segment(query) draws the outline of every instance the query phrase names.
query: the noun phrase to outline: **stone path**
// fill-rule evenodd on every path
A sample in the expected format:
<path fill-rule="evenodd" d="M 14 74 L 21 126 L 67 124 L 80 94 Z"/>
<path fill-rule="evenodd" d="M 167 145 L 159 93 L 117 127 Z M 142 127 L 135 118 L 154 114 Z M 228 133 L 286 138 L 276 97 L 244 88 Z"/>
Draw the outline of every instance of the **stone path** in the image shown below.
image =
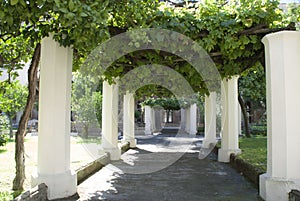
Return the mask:
<path fill-rule="evenodd" d="M 199 159 L 199 152 L 201 144 L 201 139 L 188 137 L 187 135 L 160 135 L 154 136 L 144 136 L 138 137 L 138 148 L 127 152 L 122 155 L 122 160 L 108 165 L 78 186 L 78 192 L 80 197 L 77 201 L 90 200 L 123 201 L 184 201 L 248 201 L 259 200 L 257 191 L 253 185 L 228 165 L 216 161 L 216 154 L 210 153 L 205 159 Z"/>

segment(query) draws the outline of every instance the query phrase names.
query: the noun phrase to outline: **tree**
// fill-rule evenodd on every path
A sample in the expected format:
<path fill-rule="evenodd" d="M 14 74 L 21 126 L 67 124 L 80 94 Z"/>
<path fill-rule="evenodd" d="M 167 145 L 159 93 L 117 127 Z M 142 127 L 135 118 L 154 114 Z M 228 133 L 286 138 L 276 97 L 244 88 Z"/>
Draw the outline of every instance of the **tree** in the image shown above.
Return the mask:
<path fill-rule="evenodd" d="M 4 112 L 8 117 L 9 121 L 10 134 L 9 132 L 10 138 L 14 137 L 13 136 L 13 134 L 12 127 L 13 127 L 12 123 L 12 119 L 15 117 L 16 113 L 21 111 L 24 109 L 26 102 L 26 97 L 28 93 L 26 87 L 22 85 L 17 81 L 9 83 L 10 82 L 4 81 L 0 83 L 0 90 L 1 88 L 0 95 L 0 111 Z"/>
<path fill-rule="evenodd" d="M 73 74 L 72 97 L 72 110 L 75 114 L 76 122 L 83 125 L 83 137 L 88 139 L 88 131 L 91 126 L 96 124 L 101 125 L 102 119 L 102 97 L 101 92 L 97 86 L 100 83 L 95 83 L 90 77 L 81 75 L 83 74 L 77 73 L 79 72 Z"/>
<path fill-rule="evenodd" d="M 266 99 L 266 85 L 265 72 L 263 67 L 259 64 L 258 64 L 242 74 L 242 76 L 239 80 L 239 91 L 238 98 L 242 113 L 244 118 L 245 132 L 246 137 L 250 137 L 251 136 L 250 132 L 250 128 L 249 117 L 247 113 L 247 110 L 245 100 L 250 100 L 255 102 L 263 107 L 265 107 Z"/>

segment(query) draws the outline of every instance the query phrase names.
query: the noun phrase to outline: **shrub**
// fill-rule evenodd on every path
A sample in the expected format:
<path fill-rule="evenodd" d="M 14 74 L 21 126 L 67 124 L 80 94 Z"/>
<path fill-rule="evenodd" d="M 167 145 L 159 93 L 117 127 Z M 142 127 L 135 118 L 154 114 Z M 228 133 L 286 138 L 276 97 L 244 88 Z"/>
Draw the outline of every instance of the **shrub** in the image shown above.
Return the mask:
<path fill-rule="evenodd" d="M 266 136 L 267 134 L 267 126 L 265 125 L 254 125 L 252 126 L 251 127 L 251 134 L 255 135 L 259 135 Z"/>
<path fill-rule="evenodd" d="M 2 114 L 0 114 L 0 146 L 4 146 L 6 143 L 8 139 L 6 133 L 9 123 L 8 125 L 8 120 L 6 116 Z"/>

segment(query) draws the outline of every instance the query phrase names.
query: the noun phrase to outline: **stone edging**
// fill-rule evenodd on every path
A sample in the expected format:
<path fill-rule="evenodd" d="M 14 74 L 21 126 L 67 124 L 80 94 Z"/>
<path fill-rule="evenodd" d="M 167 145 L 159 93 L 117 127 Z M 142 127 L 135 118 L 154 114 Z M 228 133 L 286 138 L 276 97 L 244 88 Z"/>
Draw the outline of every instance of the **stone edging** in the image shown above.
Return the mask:
<path fill-rule="evenodd" d="M 239 172 L 240 172 L 255 185 L 256 188 L 259 189 L 259 176 L 265 172 L 263 172 L 258 170 L 251 164 L 239 158 L 237 158 L 237 156 L 233 154 L 231 154 L 230 157 L 230 165 Z"/>
<path fill-rule="evenodd" d="M 23 193 L 13 200 L 14 201 L 48 201 L 47 196 L 47 191 L 48 187 L 43 183 Z"/>
<path fill-rule="evenodd" d="M 263 174 L 264 172 L 257 170 L 254 166 L 247 162 L 239 158 L 234 154 L 231 154 L 230 157 L 230 163 L 229 161 L 230 166 L 234 168 L 236 170 L 241 173 L 250 181 L 254 184 L 257 189 L 259 189 L 259 175 Z M 217 146 L 214 147 L 213 151 L 217 156 L 219 147 Z"/>
<path fill-rule="evenodd" d="M 83 166 L 76 170 L 77 176 L 77 183 L 78 185 L 88 178 L 89 177 L 109 163 L 109 159 L 108 154 L 104 154 L 99 158 Z M 126 143 L 122 143 L 120 147 L 122 152 L 126 152 L 130 147 L 128 142 L 124 142 Z"/>
<path fill-rule="evenodd" d="M 108 164 L 109 160 L 108 154 L 106 153 L 99 158 L 81 167 L 76 170 L 77 176 L 77 185 L 79 185 L 81 183 L 96 172 L 100 170 L 103 167 Z"/>

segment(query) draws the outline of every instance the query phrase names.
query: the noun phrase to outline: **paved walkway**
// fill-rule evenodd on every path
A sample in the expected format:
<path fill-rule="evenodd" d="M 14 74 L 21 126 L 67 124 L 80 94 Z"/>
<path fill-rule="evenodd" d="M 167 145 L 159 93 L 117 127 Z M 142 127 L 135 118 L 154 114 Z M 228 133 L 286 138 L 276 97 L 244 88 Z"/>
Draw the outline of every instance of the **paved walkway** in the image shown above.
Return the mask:
<path fill-rule="evenodd" d="M 79 200 L 133 201 L 202 201 L 248 201 L 259 200 L 257 191 L 252 184 L 228 165 L 216 161 L 216 155 L 211 153 L 203 159 L 199 159 L 199 152 L 201 145 L 201 139 L 188 137 L 187 135 L 160 135 L 154 136 L 144 136 L 138 137 L 138 148 L 127 152 L 122 155 L 122 160 L 108 165 L 78 186 Z M 200 158 L 203 158 L 207 150 L 201 150 Z"/>

